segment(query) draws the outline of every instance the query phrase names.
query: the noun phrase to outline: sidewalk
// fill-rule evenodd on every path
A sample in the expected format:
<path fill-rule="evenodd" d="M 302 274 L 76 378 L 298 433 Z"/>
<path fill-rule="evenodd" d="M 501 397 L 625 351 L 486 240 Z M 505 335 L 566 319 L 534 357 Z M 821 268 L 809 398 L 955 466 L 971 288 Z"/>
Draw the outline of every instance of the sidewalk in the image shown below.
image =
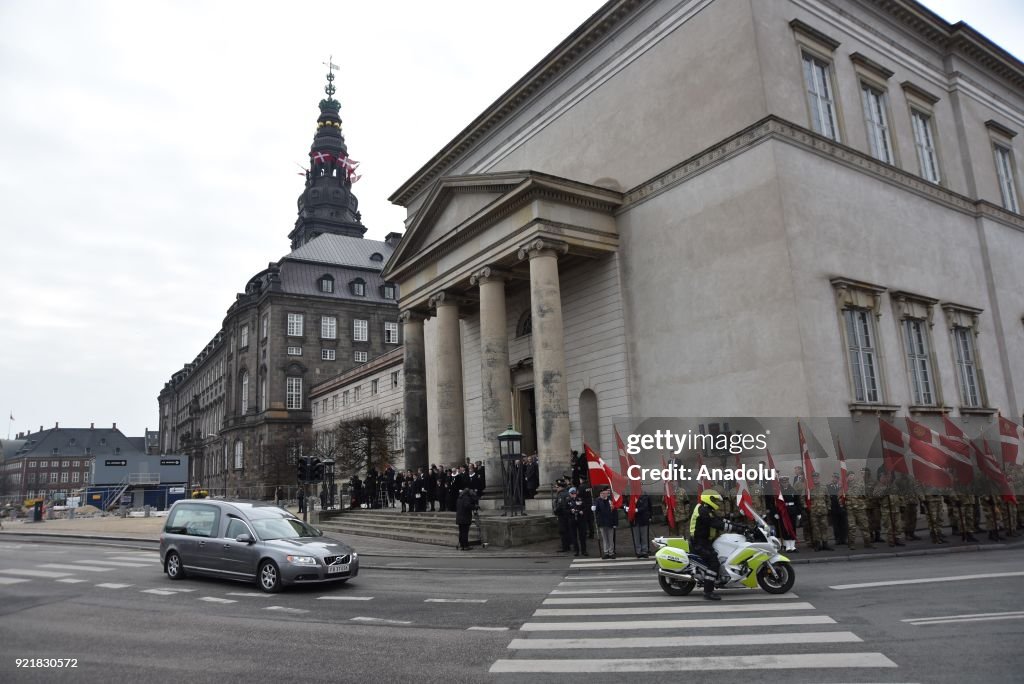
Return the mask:
<path fill-rule="evenodd" d="M 148 548 L 157 543 L 165 517 L 129 517 L 107 516 L 100 517 L 48 520 L 38 523 L 5 520 L 0 535 L 11 537 L 19 535 L 47 536 L 99 541 L 136 541 Z M 512 549 L 481 548 L 476 546 L 469 552 L 428 544 L 391 540 L 359 535 L 336 535 L 355 548 L 362 556 L 388 558 L 450 558 L 481 559 L 520 558 L 572 558 L 572 553 L 556 553 L 557 540 L 541 542 Z M 798 553 L 784 553 L 796 564 L 867 560 L 877 558 L 931 555 L 977 551 L 1003 550 L 1024 547 L 1024 536 L 1011 537 L 1001 542 L 988 541 L 983 531 L 977 543 L 965 543 L 958 537 L 948 536 L 949 544 L 934 545 L 925 539 L 907 542 L 904 547 L 890 547 L 884 542 L 875 544 L 873 549 L 860 549 L 851 552 L 844 545 L 832 551 L 819 552 L 802 545 Z M 629 530 L 628 526 L 620 531 L 617 542 L 618 558 L 632 558 Z M 651 537 L 666 534 L 664 525 L 651 525 Z"/>

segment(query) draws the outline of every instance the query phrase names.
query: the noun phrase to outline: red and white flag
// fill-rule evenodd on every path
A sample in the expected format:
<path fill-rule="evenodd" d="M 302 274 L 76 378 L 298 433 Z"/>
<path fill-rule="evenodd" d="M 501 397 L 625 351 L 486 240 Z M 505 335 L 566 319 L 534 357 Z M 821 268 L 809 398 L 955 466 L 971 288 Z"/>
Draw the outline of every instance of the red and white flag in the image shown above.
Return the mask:
<path fill-rule="evenodd" d="M 771 480 L 772 484 L 775 507 L 783 527 L 786 530 L 788 539 L 795 539 L 796 535 L 795 528 L 789 514 L 788 509 L 782 491 L 779 479 L 779 475 L 770 452 L 766 448 L 766 453 L 769 469 L 775 473 L 775 477 Z"/>
<path fill-rule="evenodd" d="M 839 500 L 841 504 L 845 506 L 848 493 L 848 470 L 845 456 L 840 443 L 837 438 L 837 455 L 840 466 L 840 485 Z"/>
<path fill-rule="evenodd" d="M 698 501 L 699 498 L 705 490 L 711 488 L 708 480 L 700 474 L 704 465 L 702 456 L 700 452 L 697 453 L 697 472 L 698 476 L 697 493 Z"/>
<path fill-rule="evenodd" d="M 805 498 L 808 509 L 811 504 L 811 490 L 812 484 L 816 475 L 801 425 L 798 420 L 798 433 L 801 457 L 804 473 L 804 486 Z"/>
<path fill-rule="evenodd" d="M 763 523 L 763 520 L 758 516 L 753 507 L 753 499 L 751 495 L 746 481 L 742 473 L 742 466 L 740 460 L 740 455 L 736 454 L 735 458 L 738 475 L 737 480 L 737 508 L 748 518 L 756 522 Z"/>
<path fill-rule="evenodd" d="M 973 478 L 973 462 L 970 453 L 971 449 L 965 437 L 958 427 L 944 415 L 943 418 L 945 426 L 946 435 L 939 434 L 925 425 L 906 417 L 906 422 L 909 434 L 913 437 L 934 447 L 942 454 L 945 460 L 940 463 L 941 467 L 952 469 L 958 482 L 970 482 Z"/>
<path fill-rule="evenodd" d="M 584 450 L 588 465 L 589 478 L 591 485 L 606 485 L 611 489 L 612 506 L 619 509 L 622 505 L 622 494 L 626 489 L 626 483 L 624 478 L 613 470 L 601 457 L 584 443 Z"/>
<path fill-rule="evenodd" d="M 664 488 L 665 492 L 663 497 L 663 501 L 666 511 L 667 520 L 670 528 L 674 528 L 676 524 L 675 515 L 675 494 L 671 480 L 666 479 L 664 482 Z M 668 469 L 663 455 L 661 459 L 663 471 Z"/>
<path fill-rule="evenodd" d="M 636 510 L 636 501 L 642 492 L 642 485 L 640 481 L 628 477 L 629 469 L 631 465 L 638 465 L 634 459 L 627 452 L 624 444 L 616 428 L 613 428 L 616 441 L 621 474 L 628 480 L 628 493 L 630 497 L 630 504 L 627 510 L 627 518 L 631 523 L 635 520 Z"/>
<path fill-rule="evenodd" d="M 1010 484 L 1005 475 L 1000 468 L 997 461 L 990 451 L 987 440 L 983 440 L 984 450 L 975 448 L 975 452 L 979 467 L 984 475 L 992 482 L 996 484 L 1003 500 L 1016 505 L 1017 499 Z"/>
<path fill-rule="evenodd" d="M 327 163 L 334 159 L 333 155 L 329 153 L 325 152 L 312 152 L 310 155 L 312 161 L 318 163 Z"/>
<path fill-rule="evenodd" d="M 890 423 L 879 418 L 882 451 L 886 470 L 907 473 L 924 485 L 941 488 L 952 486 L 953 480 L 944 468 L 948 458 L 940 449 L 913 436 L 906 434 Z"/>
<path fill-rule="evenodd" d="M 1024 465 L 1024 428 L 999 415 L 999 425 L 1002 459 L 1003 463 L 1012 463 L 1018 465 Z"/>

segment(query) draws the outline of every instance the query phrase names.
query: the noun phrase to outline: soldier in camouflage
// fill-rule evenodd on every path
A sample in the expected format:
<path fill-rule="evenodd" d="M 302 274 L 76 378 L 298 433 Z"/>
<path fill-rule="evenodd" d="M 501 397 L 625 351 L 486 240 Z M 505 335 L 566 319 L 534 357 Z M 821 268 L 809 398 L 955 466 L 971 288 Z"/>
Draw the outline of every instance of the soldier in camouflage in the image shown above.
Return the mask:
<path fill-rule="evenodd" d="M 926 511 L 931 540 L 933 544 L 941 544 L 948 543 L 942 532 L 943 524 L 943 508 L 944 504 L 943 495 L 936 491 L 925 494 Z"/>
<path fill-rule="evenodd" d="M 808 524 L 811 528 L 814 542 L 814 550 L 819 551 L 827 551 L 834 550 L 827 544 L 828 534 L 828 511 L 829 497 L 826 489 L 822 484 L 820 475 L 807 475 L 811 487 L 810 495 L 811 499 L 810 513 Z"/>
<path fill-rule="evenodd" d="M 968 483 L 958 482 L 954 488 L 954 493 L 950 500 L 955 508 L 951 512 L 956 527 L 963 540 L 969 542 L 975 542 L 979 541 L 972 535 L 975 527 L 975 498 L 972 484 Z"/>
<path fill-rule="evenodd" d="M 670 536 L 677 537 L 688 537 L 688 532 L 690 513 L 689 495 L 683 486 L 683 482 L 676 482 L 675 487 L 674 508 L 675 526 L 669 530 Z"/>
<path fill-rule="evenodd" d="M 874 491 L 875 496 L 879 499 L 882 530 L 886 537 L 890 547 L 906 545 L 901 541 L 902 518 L 901 520 L 902 501 L 891 472 L 883 472 L 876 485 Z"/>
<path fill-rule="evenodd" d="M 907 540 L 917 540 L 921 539 L 916 535 L 919 508 L 924 498 L 924 492 L 920 482 L 904 473 L 900 473 L 897 478 L 897 490 L 901 497 L 903 509 L 903 527 Z"/>
<path fill-rule="evenodd" d="M 996 484 L 986 479 L 976 479 L 977 486 L 976 494 L 980 503 L 985 520 L 985 526 L 990 540 L 997 541 L 1004 540 L 999 531 L 1002 525 L 1002 518 L 1000 508 L 1000 496 Z"/>
<path fill-rule="evenodd" d="M 880 542 L 881 518 L 880 499 L 874 492 L 877 483 L 873 477 L 869 468 L 864 468 L 864 480 L 866 501 L 865 504 L 870 528 L 874 542 Z"/>
<path fill-rule="evenodd" d="M 867 492 L 865 482 L 865 478 L 871 474 L 865 468 L 865 477 L 854 477 L 849 484 L 846 500 L 846 505 L 848 524 L 847 539 L 850 550 L 855 550 L 854 543 L 858 532 L 862 541 L 864 548 L 873 548 L 873 534 L 867 517 Z"/>

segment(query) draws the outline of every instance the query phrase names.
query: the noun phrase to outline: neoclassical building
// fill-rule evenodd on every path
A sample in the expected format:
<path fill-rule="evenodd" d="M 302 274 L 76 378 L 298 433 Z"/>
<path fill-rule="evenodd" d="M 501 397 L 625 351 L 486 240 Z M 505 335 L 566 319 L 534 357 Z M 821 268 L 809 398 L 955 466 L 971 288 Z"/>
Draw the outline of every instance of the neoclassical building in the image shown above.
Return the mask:
<path fill-rule="evenodd" d="M 419 169 L 390 198 L 408 210 L 405 234 L 383 272 L 400 286 L 404 341 L 406 460 L 409 465 L 483 458 L 498 473 L 496 436 L 511 422 L 524 434 L 524 451 L 539 453 L 545 484 L 568 467 L 569 451 L 585 442 L 608 455 L 614 454 L 613 423 L 672 416 L 915 416 L 928 423 L 945 413 L 988 424 L 998 410 L 1019 420 L 1024 403 L 1024 220 L 1020 212 L 1021 131 L 1024 126 L 1024 64 L 964 23 L 951 25 L 913 0 L 610 0 Z"/>
<path fill-rule="evenodd" d="M 194 360 L 172 375 L 159 394 L 161 448 L 166 452 L 185 452 L 192 456 L 191 481 L 214 492 L 251 497 L 272 496 L 277 485 L 295 484 L 295 457 L 313 447 L 310 387 L 356 367 L 401 345 L 396 285 L 380 274 L 398 241 L 398 233 L 389 234 L 384 241 L 367 240 L 352 187 L 352 166 L 341 130 L 340 104 L 335 98 L 330 76 L 309 154 L 310 166 L 298 204 L 298 218 L 288 236 L 292 251 L 251 277 L 228 309 L 220 329 Z"/>

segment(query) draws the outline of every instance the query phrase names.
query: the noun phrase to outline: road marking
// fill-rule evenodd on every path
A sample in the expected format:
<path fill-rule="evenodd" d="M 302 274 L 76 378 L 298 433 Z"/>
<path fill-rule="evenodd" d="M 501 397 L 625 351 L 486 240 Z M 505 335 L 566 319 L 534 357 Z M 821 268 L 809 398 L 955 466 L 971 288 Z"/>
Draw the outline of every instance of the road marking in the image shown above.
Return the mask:
<path fill-rule="evenodd" d="M 900 621 L 919 626 L 933 624 L 943 624 L 965 622 L 992 621 L 1014 619 L 1024 619 L 1024 611 L 1009 611 L 998 613 L 970 614 L 947 616 L 939 616 L 927 618 L 919 618 L 905 619 Z"/>
<path fill-rule="evenodd" d="M 101 588 L 114 589 L 121 589 L 133 586 L 132 584 L 110 583 L 102 583 L 94 585 Z"/>
<path fill-rule="evenodd" d="M 571 595 L 594 594 L 611 594 L 634 593 L 649 593 L 664 594 L 664 591 L 656 586 L 649 584 L 649 588 L 644 589 L 638 588 L 607 588 L 601 589 L 597 588 L 587 589 L 556 589 L 551 591 L 550 594 L 555 595 Z"/>
<path fill-rule="evenodd" d="M 647 566 L 653 569 L 654 565 L 654 560 L 636 560 L 632 561 L 612 561 L 598 562 L 587 564 L 578 564 L 574 562 L 569 569 L 584 570 L 588 570 L 611 567 L 640 566 Z"/>
<path fill-rule="evenodd" d="M 467 631 L 508 631 L 508 627 L 471 626 L 467 628 Z"/>
<path fill-rule="evenodd" d="M 189 592 L 193 592 L 197 589 L 189 588 L 169 587 L 165 587 L 164 590 L 168 591 L 184 593 Z"/>
<path fill-rule="evenodd" d="M 61 572 L 57 572 L 42 570 L 10 569 L 3 570 L 0 570 L 0 573 L 15 575 L 26 575 L 33 578 L 37 577 L 44 578 L 52 578 L 67 577 L 72 575 L 72 573 Z"/>
<path fill-rule="evenodd" d="M 587 575 L 568 575 L 563 578 L 565 580 L 574 580 L 580 582 L 591 582 L 598 578 L 603 579 L 638 579 L 645 576 L 650 577 L 651 574 L 640 572 L 635 572 L 628 574 L 609 574 Z"/>
<path fill-rule="evenodd" d="M 147 590 L 141 590 L 140 593 L 145 593 L 163 596 L 177 595 L 177 592 L 172 591 L 163 589 L 149 589 Z"/>
<path fill-rule="evenodd" d="M 656 596 L 612 596 L 590 597 L 554 598 L 544 599 L 543 605 L 564 605 L 571 604 L 584 605 L 588 604 L 593 605 L 653 603 L 665 604 L 699 602 L 705 601 L 699 592 L 686 597 Z M 753 590 L 733 593 L 726 590 L 720 593 L 728 600 L 736 597 L 742 600 L 785 600 L 798 598 L 796 594 L 789 594 L 777 595 L 762 593 L 758 593 Z"/>
<path fill-rule="evenodd" d="M 23 578 L 5 577 L 0 577 L 0 585 L 8 585 L 30 581 L 31 580 Z"/>
<path fill-rule="evenodd" d="M 231 596 L 254 597 L 269 597 L 270 594 L 259 592 L 227 592 L 227 595 Z"/>
<path fill-rule="evenodd" d="M 366 601 L 371 600 L 375 597 L 355 596 L 320 596 L 317 600 L 327 600 L 350 601 Z"/>
<path fill-rule="evenodd" d="M 268 610 L 274 610 L 276 611 L 294 614 L 299 614 L 308 613 L 309 611 L 304 609 L 300 609 L 282 606 L 270 606 L 263 609 Z"/>
<path fill-rule="evenodd" d="M 520 631 L 586 631 L 648 629 L 702 628 L 776 626 L 836 624 L 834 620 L 827 616 L 804 616 L 766 617 L 686 619 L 645 621 L 574 622 L 525 623 L 520 627 Z"/>
<path fill-rule="evenodd" d="M 94 572 L 106 572 L 111 571 L 115 568 L 107 567 L 100 567 L 84 565 L 52 564 L 44 564 L 37 567 L 42 568 L 49 568 L 61 570 L 85 571 Z"/>
<path fill-rule="evenodd" d="M 90 560 L 88 561 L 74 561 L 77 563 L 84 563 L 92 565 L 109 566 L 129 568 L 139 568 L 152 567 L 145 563 L 123 561 L 105 560 Z"/>
<path fill-rule="evenodd" d="M 834 590 L 842 590 L 916 584 L 985 579 L 1024 576 L 1024 571 L 1019 572 L 995 573 L 982 574 L 912 579 L 841 585 L 829 586 Z"/>
<path fill-rule="evenodd" d="M 896 668 L 897 664 L 881 653 L 821 653 L 774 655 L 731 655 L 696 657 L 632 659 L 497 660 L 490 668 L 490 673 L 532 673 L 587 674 L 641 672 L 741 670 L 780 669 Z"/>
<path fill-rule="evenodd" d="M 848 631 L 836 632 L 800 632 L 784 633 L 730 634 L 727 638 L 720 635 L 711 635 L 676 637 L 631 637 L 614 639 L 602 638 L 587 638 L 515 639 L 508 645 L 509 649 L 520 650 L 605 649 L 620 648 L 705 647 L 719 647 L 726 642 L 730 645 L 837 643 L 859 643 L 863 640 L 853 633 Z"/>
<path fill-rule="evenodd" d="M 204 597 L 200 597 L 199 600 L 207 602 L 226 604 L 238 602 L 232 599 L 227 599 L 216 597 L 206 596 Z"/>
<path fill-rule="evenodd" d="M 141 556 L 137 557 L 123 556 L 113 556 L 108 560 L 115 561 L 125 561 L 135 563 L 162 563 L 161 559 L 158 557 L 145 557 Z"/>
<path fill-rule="evenodd" d="M 723 613 L 810 610 L 815 608 L 808 602 L 753 604 L 728 604 L 724 603 L 715 605 L 695 605 L 691 603 L 673 606 L 650 606 L 646 607 L 630 606 L 606 608 L 540 608 L 534 612 L 533 617 L 569 617 L 635 615 L 652 615 L 678 613 Z"/>
<path fill-rule="evenodd" d="M 409 621 L 395 620 L 371 617 L 352 617 L 350 621 L 356 621 L 387 624 L 399 624 L 404 625 L 413 624 Z"/>
<path fill-rule="evenodd" d="M 639 586 L 650 587 L 652 582 L 656 577 L 652 574 L 647 574 L 642 577 L 638 576 L 628 580 L 623 579 L 615 580 L 596 579 L 593 575 L 588 575 L 585 581 L 562 581 L 556 586 L 561 587 L 583 587 L 592 586 L 613 587 L 617 588 L 633 586 Z"/>
<path fill-rule="evenodd" d="M 68 578 L 60 579 L 54 580 L 57 582 L 73 584 L 82 583 L 88 581 L 84 579 Z"/>
<path fill-rule="evenodd" d="M 464 599 L 458 598 L 454 599 L 440 598 L 429 598 L 424 600 L 424 602 L 447 603 L 486 603 L 487 599 Z"/>

